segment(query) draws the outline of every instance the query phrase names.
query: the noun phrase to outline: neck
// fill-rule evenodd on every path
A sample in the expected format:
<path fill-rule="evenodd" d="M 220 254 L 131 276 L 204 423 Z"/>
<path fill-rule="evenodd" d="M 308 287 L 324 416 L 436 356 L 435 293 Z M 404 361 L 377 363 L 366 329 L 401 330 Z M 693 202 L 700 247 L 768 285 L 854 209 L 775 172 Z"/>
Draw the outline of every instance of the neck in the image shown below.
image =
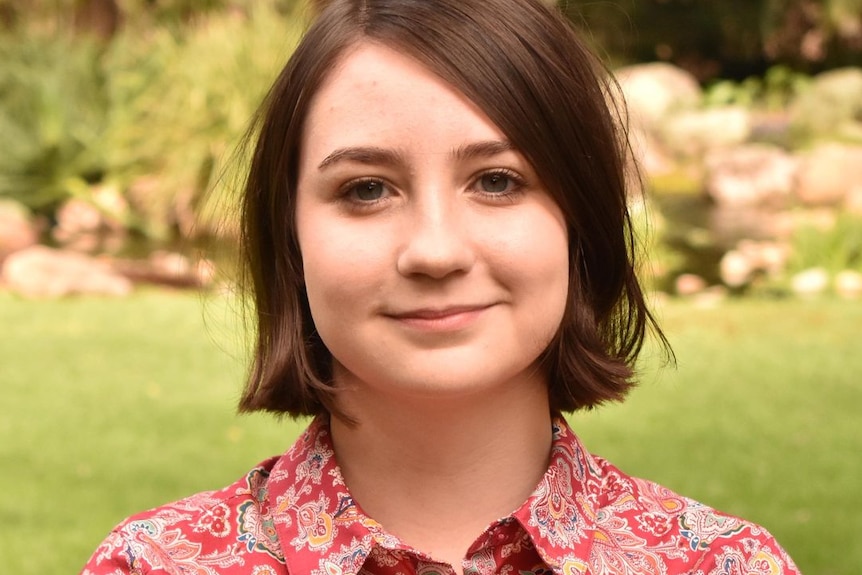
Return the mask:
<path fill-rule="evenodd" d="M 348 385 L 339 400 L 342 409 L 357 420 L 357 425 L 348 425 L 334 417 L 332 421 L 332 437 L 338 461 L 352 495 L 366 513 L 408 544 L 439 559 L 444 559 L 457 566 L 470 545 L 489 524 L 512 513 L 534 490 L 547 468 L 552 436 L 547 390 L 544 378 L 534 374 L 490 392 L 452 398 L 408 397 L 375 393 L 366 386 Z"/>

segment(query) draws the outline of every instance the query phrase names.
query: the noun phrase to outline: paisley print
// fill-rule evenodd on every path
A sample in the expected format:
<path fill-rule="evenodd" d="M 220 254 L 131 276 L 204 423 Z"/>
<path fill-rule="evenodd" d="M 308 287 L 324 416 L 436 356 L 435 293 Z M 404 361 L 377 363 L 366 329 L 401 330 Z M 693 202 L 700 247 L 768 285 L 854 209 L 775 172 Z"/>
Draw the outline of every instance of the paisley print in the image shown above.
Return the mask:
<path fill-rule="evenodd" d="M 264 462 L 234 484 L 220 491 L 202 493 L 129 518 L 112 531 L 82 570 L 83 575 L 454 575 L 457 570 L 404 543 L 363 512 L 351 496 L 335 459 L 327 420 L 316 419 L 285 454 Z M 536 490 L 512 515 L 490 525 L 473 543 L 457 573 L 478 575 L 800 575 L 792 560 L 763 528 L 709 508 L 651 482 L 630 477 L 606 461 L 588 453 L 563 419 L 556 419 L 549 467 Z"/>
<path fill-rule="evenodd" d="M 237 541 L 243 543 L 249 552 L 259 551 L 281 560 L 281 551 L 273 521 L 267 514 L 260 513 L 255 501 L 246 501 L 238 506 Z"/>
<path fill-rule="evenodd" d="M 714 540 L 720 538 L 730 538 L 744 530 L 746 526 L 740 519 L 719 514 L 713 510 L 694 502 L 686 511 L 679 516 L 680 533 L 689 543 L 692 550 L 708 549 Z"/>

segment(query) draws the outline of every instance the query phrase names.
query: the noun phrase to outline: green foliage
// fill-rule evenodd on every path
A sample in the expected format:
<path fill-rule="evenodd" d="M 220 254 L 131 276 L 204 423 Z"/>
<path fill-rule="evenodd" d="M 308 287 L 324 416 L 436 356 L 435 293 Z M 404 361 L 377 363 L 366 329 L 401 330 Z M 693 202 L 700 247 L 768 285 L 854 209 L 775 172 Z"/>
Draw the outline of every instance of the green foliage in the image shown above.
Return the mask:
<path fill-rule="evenodd" d="M 88 200 L 93 184 L 107 182 L 125 192 L 133 211 L 129 225 L 151 238 L 169 238 L 175 234 L 212 233 L 227 219 L 231 193 L 239 183 L 227 171 L 231 165 L 241 172 L 241 158 L 233 156 L 260 101 L 301 33 L 305 21 L 296 13 L 281 14 L 286 2 L 270 2 L 239 12 L 214 12 L 185 26 L 180 34 L 167 27 L 126 27 L 105 47 L 83 36 L 0 35 L 0 175 L 0 194 L 50 216 L 61 202 L 73 195 Z"/>
<path fill-rule="evenodd" d="M 788 273 L 793 273 L 816 267 L 822 267 L 833 274 L 847 269 L 862 272 L 862 217 L 848 213 L 840 213 L 832 226 L 826 226 L 810 224 L 799 227 L 793 234 L 791 255 L 788 265 Z"/>
<path fill-rule="evenodd" d="M 90 183 L 101 180 L 106 170 L 106 152 L 103 138 L 108 122 L 107 82 L 99 62 L 100 53 L 96 45 L 83 41 L 74 42 L 66 37 L 49 38 L 37 36 L 0 36 L 0 140 L 0 195 L 17 200 L 35 211 L 49 214 L 58 203 L 71 196 L 85 193 Z"/>
<path fill-rule="evenodd" d="M 799 140 L 834 139 L 862 143 L 862 69 L 855 67 L 849 67 L 825 72 L 815 77 L 807 88 L 802 90 L 791 106 L 791 117 L 794 134 Z"/>
<path fill-rule="evenodd" d="M 786 109 L 789 104 L 801 93 L 807 89 L 810 83 L 810 78 L 805 74 L 797 72 L 786 66 L 777 65 L 768 69 L 763 78 L 752 76 L 738 82 L 730 80 L 721 80 L 714 82 L 707 87 L 704 94 L 704 104 L 708 107 L 717 107 L 731 105 L 738 105 L 770 112 L 778 112 Z"/>
<path fill-rule="evenodd" d="M 638 271 L 646 287 L 652 290 L 664 290 L 668 288 L 671 274 L 677 269 L 682 262 L 682 255 L 673 248 L 669 240 L 668 222 L 655 203 L 646 197 L 641 200 L 630 202 L 630 210 L 634 232 L 640 246 L 640 267 Z"/>
<path fill-rule="evenodd" d="M 145 196 L 130 198 L 143 217 L 147 235 L 163 237 L 176 225 L 186 234 L 197 228 L 199 232 L 206 232 L 217 226 L 224 215 L 223 211 L 200 209 L 211 192 L 219 197 L 211 205 L 222 206 L 235 181 L 230 177 L 220 180 L 258 105 L 301 32 L 302 21 L 296 17 L 283 17 L 265 6 L 252 11 L 248 17 L 229 14 L 218 14 L 194 26 L 181 39 L 165 29 L 140 33 L 129 31 L 116 39 L 110 51 L 107 66 L 111 79 L 112 115 L 107 139 L 111 148 L 110 162 L 114 175 L 128 188 L 133 187 L 138 178 L 156 176 Z"/>

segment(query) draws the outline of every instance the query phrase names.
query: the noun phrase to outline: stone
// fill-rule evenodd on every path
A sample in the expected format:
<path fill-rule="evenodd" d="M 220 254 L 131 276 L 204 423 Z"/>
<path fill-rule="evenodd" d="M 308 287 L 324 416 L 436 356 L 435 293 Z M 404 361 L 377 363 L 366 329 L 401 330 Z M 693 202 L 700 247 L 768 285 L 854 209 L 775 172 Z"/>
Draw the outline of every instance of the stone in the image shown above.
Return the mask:
<path fill-rule="evenodd" d="M 86 255 L 65 250 L 54 249 L 43 246 L 33 246 L 13 253 L 3 263 L 0 274 L 6 286 L 11 290 L 27 297 L 40 298 L 53 298 L 77 294 L 91 294 L 121 296 L 129 294 L 132 290 L 132 282 L 112 269 L 107 263 Z"/>
<path fill-rule="evenodd" d="M 635 162 L 641 174 L 648 177 L 667 174 L 672 172 L 677 168 L 671 155 L 653 135 L 642 128 L 633 126 L 629 130 L 629 140 Z M 631 182 L 632 177 L 637 175 L 637 171 L 628 175 L 630 182 L 630 189 L 637 189 L 636 184 Z"/>
<path fill-rule="evenodd" d="M 691 157 L 698 157 L 711 150 L 728 148 L 740 145 L 747 141 L 752 132 L 752 117 L 749 111 L 738 105 L 719 108 L 688 110 L 670 116 L 661 124 L 659 131 L 665 146 L 677 155 Z"/>
<path fill-rule="evenodd" d="M 790 256 L 790 249 L 788 245 L 772 241 L 741 240 L 732 251 L 731 250 L 724 254 L 719 265 L 720 277 L 725 285 L 732 288 L 741 288 L 753 282 L 756 278 L 764 275 L 772 277 L 778 276 L 783 271 Z"/>
<path fill-rule="evenodd" d="M 695 274 L 685 273 L 677 277 L 675 281 L 675 290 L 678 295 L 683 296 L 691 296 L 703 292 L 707 287 L 706 281 L 701 277 Z"/>
<path fill-rule="evenodd" d="M 90 202 L 76 198 L 71 198 L 62 204 L 56 212 L 56 225 L 52 233 L 55 239 L 61 242 L 81 234 L 96 233 L 103 227 L 104 220 L 98 208 Z"/>
<path fill-rule="evenodd" d="M 793 193 L 798 167 L 796 160 L 789 154 L 780 148 L 765 144 L 747 144 L 735 148 L 712 151 L 705 159 L 705 187 L 707 195 L 720 206 L 729 207 L 782 206 L 788 203 Z"/>
<path fill-rule="evenodd" d="M 794 275 L 791 279 L 791 289 L 794 294 L 804 297 L 809 297 L 819 295 L 827 290 L 829 283 L 829 274 L 824 268 L 811 268 L 800 272 Z"/>
<path fill-rule="evenodd" d="M 837 206 L 846 202 L 849 191 L 857 187 L 862 187 L 862 146 L 853 146 L 831 143 L 818 146 L 804 154 L 800 162 L 797 180 L 796 195 L 801 203 L 808 206 Z"/>
<path fill-rule="evenodd" d="M 38 242 L 38 230 L 28 210 L 21 204 L 12 200 L 0 199 L 0 263 L 12 253 L 31 246 Z"/>
<path fill-rule="evenodd" d="M 747 239 L 739 242 L 736 247 L 737 250 L 749 259 L 753 268 L 770 276 L 777 276 L 784 270 L 791 254 L 791 247 L 787 244 L 774 241 L 758 241 Z"/>
<path fill-rule="evenodd" d="M 862 141 L 862 68 L 847 67 L 824 72 L 814 77 L 810 85 L 798 95 L 790 107 L 792 130 L 805 137 L 837 137 Z"/>
<path fill-rule="evenodd" d="M 719 267 L 720 276 L 724 284 L 732 288 L 737 288 L 742 287 L 749 283 L 753 278 L 756 268 L 750 258 L 738 250 L 730 250 L 724 254 L 720 262 Z"/>
<path fill-rule="evenodd" d="M 848 191 L 845 200 L 844 209 L 849 213 L 858 216 L 862 216 L 862 184 L 851 187 Z"/>
<path fill-rule="evenodd" d="M 130 280 L 136 283 L 148 283 L 180 288 L 197 288 L 208 287 L 212 285 L 216 276 L 215 264 L 209 259 L 199 259 L 194 261 L 180 253 L 156 250 L 145 260 L 115 259 L 111 263 L 115 270 Z"/>
<path fill-rule="evenodd" d="M 700 103 L 702 96 L 702 89 L 694 76 L 678 67 L 662 62 L 656 62 L 629 66 L 618 69 L 615 74 L 624 95 L 632 123 L 651 129 L 655 127 L 670 113 L 693 108 Z"/>
<path fill-rule="evenodd" d="M 836 274 L 834 281 L 834 288 L 836 293 L 841 297 L 847 299 L 856 299 L 862 297 L 862 273 L 854 270 L 844 270 Z"/>

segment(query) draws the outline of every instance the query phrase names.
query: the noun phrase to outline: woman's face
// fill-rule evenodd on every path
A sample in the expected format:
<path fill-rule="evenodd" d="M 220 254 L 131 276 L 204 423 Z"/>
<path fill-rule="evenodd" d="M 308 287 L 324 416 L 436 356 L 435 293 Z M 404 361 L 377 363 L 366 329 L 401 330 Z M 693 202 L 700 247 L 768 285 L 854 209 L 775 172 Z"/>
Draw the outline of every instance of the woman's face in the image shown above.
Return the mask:
<path fill-rule="evenodd" d="M 535 362 L 554 336 L 562 318 L 568 290 L 567 230 L 563 215 L 525 159 L 481 110 L 418 62 L 391 49 L 368 42 L 347 52 L 313 99 L 301 144 L 296 221 L 309 304 L 316 328 L 333 357 L 336 380 L 377 393 L 432 396 L 473 393 L 544 378 Z"/>

